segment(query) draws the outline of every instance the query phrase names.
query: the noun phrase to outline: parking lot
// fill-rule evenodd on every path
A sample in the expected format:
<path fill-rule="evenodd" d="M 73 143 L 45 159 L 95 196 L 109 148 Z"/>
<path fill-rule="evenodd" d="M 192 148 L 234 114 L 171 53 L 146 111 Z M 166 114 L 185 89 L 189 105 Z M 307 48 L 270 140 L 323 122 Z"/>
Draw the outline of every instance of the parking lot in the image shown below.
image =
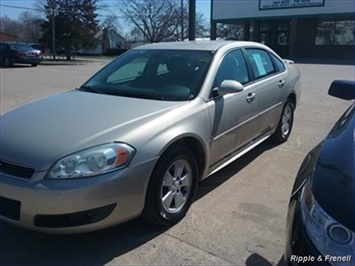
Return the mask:
<path fill-rule="evenodd" d="M 293 131 L 288 142 L 277 147 L 269 140 L 222 170 L 200 183 L 196 199 L 184 220 L 177 225 L 167 230 L 159 230 L 137 219 L 115 227 L 101 231 L 77 235 L 52 235 L 33 232 L 0 223 L 0 265 L 174 265 L 283 265 L 282 260 L 284 249 L 287 208 L 289 195 L 298 169 L 305 155 L 326 136 L 336 120 L 349 107 L 349 102 L 327 96 L 328 85 L 335 79 L 354 79 L 354 65 L 322 64 L 296 64 L 301 72 L 302 85 L 301 100 L 296 109 Z M 79 86 L 108 61 L 101 60 L 78 65 L 40 65 L 36 68 L 28 67 L 0 68 L 1 101 L 1 114 L 25 103 Z"/>

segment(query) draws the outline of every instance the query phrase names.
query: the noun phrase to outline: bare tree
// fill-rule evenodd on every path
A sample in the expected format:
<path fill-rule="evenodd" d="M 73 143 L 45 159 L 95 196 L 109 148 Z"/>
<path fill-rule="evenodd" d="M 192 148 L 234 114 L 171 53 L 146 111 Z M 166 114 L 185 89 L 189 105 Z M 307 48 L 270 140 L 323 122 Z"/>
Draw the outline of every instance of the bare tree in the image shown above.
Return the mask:
<path fill-rule="evenodd" d="M 119 29 L 117 28 L 121 28 L 118 22 L 118 17 L 116 15 L 112 14 L 105 16 L 104 20 L 100 23 L 100 27 L 102 28 L 113 29 L 116 31 Z"/>
<path fill-rule="evenodd" d="M 22 26 L 20 22 L 17 20 L 12 19 L 5 15 L 4 17 L 0 17 L 0 30 L 7 33 L 18 36 L 20 35 L 22 30 Z"/>
<path fill-rule="evenodd" d="M 177 18 L 175 22 L 176 27 L 174 29 L 171 34 L 171 40 L 184 40 L 189 38 L 189 21 L 188 6 L 188 2 L 185 2 L 185 4 L 177 7 Z M 199 13 L 196 13 L 196 17 L 195 21 L 196 21 L 195 29 L 196 37 L 204 37 L 209 34 L 209 28 L 204 20 L 203 14 Z"/>
<path fill-rule="evenodd" d="M 240 24 L 218 24 L 217 27 L 217 36 L 223 39 L 232 40 L 243 40 L 244 38 L 244 25 Z"/>
<path fill-rule="evenodd" d="M 28 42 L 38 42 L 42 35 L 41 23 L 42 24 L 43 23 L 43 19 L 33 13 L 33 12 L 25 11 L 21 13 L 20 12 L 19 19 L 22 25 L 23 32 L 22 34 L 24 39 Z"/>
<path fill-rule="evenodd" d="M 182 5 L 180 4 L 184 2 L 173 0 L 120 0 L 120 9 L 124 17 L 130 22 L 134 24 L 134 27 L 141 31 L 147 41 L 152 42 L 150 43 L 170 40 L 181 40 L 187 38 L 188 28 L 187 26 L 188 22 L 188 9 L 186 3 Z M 199 30 L 197 34 L 203 34 L 204 30 L 202 15 L 198 14 L 198 27 L 195 28 Z"/>
<path fill-rule="evenodd" d="M 176 18 L 175 5 L 173 1 L 169 0 L 159 1 L 161 0 L 122 0 L 120 9 L 123 14 L 127 20 L 131 21 L 143 34 L 148 41 L 152 43 L 161 41 L 165 39 L 170 36 L 171 32 L 171 27 L 175 26 L 173 22 Z"/>
<path fill-rule="evenodd" d="M 19 19 L 15 20 L 10 18 L 6 16 L 0 18 L 0 30 L 7 33 L 12 34 L 17 36 L 17 41 L 30 42 L 38 42 L 41 36 L 41 29 L 40 25 L 43 20 L 32 12 L 28 11 L 25 11 L 19 14 Z"/>

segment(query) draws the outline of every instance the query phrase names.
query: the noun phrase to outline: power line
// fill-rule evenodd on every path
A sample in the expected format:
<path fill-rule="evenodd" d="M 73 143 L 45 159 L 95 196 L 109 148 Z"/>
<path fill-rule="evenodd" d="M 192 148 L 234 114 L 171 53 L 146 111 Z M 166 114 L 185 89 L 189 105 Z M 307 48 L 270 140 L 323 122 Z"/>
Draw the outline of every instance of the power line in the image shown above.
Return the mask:
<path fill-rule="evenodd" d="M 20 9 L 26 10 L 37 11 L 41 11 L 41 12 L 44 10 L 39 9 L 24 7 L 9 5 L 4 4 L 0 4 L 0 6 L 5 7 Z M 111 17 L 112 15 L 109 15 L 97 14 L 98 17 Z M 121 19 L 125 17 L 123 16 L 119 16 L 113 15 L 113 16 L 117 18 L 121 18 Z"/>
<path fill-rule="evenodd" d="M 13 8 L 22 9 L 36 11 L 41 11 L 43 10 L 32 8 L 24 7 L 9 5 L 4 4 L 0 4 L 0 6 L 5 7 Z"/>

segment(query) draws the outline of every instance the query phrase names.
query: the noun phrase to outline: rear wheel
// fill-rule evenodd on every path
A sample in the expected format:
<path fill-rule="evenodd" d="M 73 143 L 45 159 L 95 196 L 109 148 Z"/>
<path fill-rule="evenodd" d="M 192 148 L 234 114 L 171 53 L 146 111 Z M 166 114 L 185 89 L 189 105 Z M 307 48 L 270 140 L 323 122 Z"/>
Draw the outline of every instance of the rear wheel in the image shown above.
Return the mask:
<path fill-rule="evenodd" d="M 143 214 L 143 218 L 150 222 L 160 226 L 165 226 L 174 225 L 184 218 L 193 201 L 197 188 L 198 170 L 194 156 L 190 150 L 184 147 L 174 147 L 163 154 L 152 174 L 147 193 L 145 207 Z"/>
<path fill-rule="evenodd" d="M 5 67 L 11 67 L 13 65 L 11 59 L 9 57 L 5 57 L 4 59 L 4 63 Z"/>
<path fill-rule="evenodd" d="M 288 99 L 285 104 L 283 108 L 282 114 L 278 125 L 276 130 L 272 137 L 276 142 L 283 143 L 287 141 L 291 133 L 294 117 L 294 105 L 292 101 Z"/>

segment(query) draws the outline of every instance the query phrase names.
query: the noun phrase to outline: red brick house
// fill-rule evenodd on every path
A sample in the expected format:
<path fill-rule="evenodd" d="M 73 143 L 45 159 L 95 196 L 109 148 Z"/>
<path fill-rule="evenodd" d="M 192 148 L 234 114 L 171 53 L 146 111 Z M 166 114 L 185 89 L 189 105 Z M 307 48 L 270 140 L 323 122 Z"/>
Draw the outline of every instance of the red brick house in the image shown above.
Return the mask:
<path fill-rule="evenodd" d="M 10 34 L 2 32 L 0 32 L 0 42 L 13 42 L 17 40 L 17 36 Z"/>

